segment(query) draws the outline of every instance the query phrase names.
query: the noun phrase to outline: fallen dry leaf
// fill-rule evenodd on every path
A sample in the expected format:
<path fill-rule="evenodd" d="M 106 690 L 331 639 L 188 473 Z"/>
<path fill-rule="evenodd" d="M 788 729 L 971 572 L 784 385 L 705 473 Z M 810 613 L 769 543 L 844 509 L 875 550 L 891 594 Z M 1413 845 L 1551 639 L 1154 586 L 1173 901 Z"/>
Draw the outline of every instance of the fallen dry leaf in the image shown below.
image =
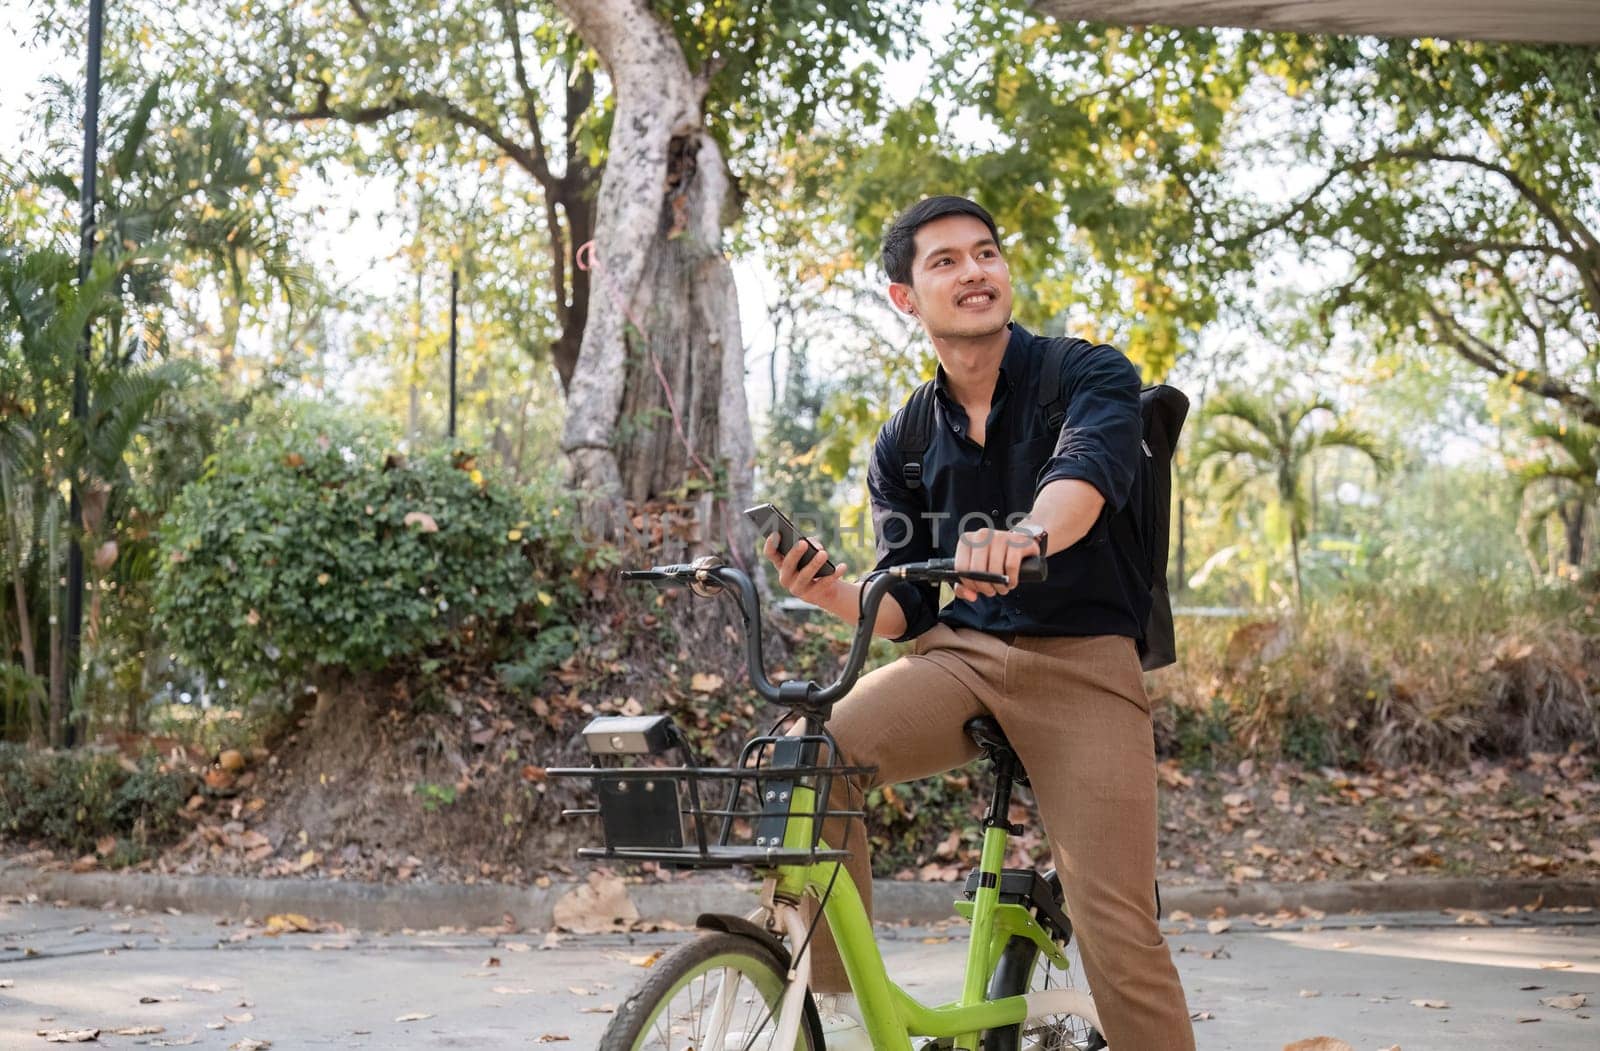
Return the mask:
<path fill-rule="evenodd" d="M 1413 1006 L 1431 1009 L 1447 1009 L 1452 1005 L 1447 1001 L 1432 999 L 1413 999 L 1408 1002 Z"/>
<path fill-rule="evenodd" d="M 270 936 L 275 936 L 288 932 L 298 932 L 313 933 L 318 932 L 322 929 L 320 925 L 304 915 L 289 913 L 269 916 L 263 933 Z"/>
<path fill-rule="evenodd" d="M 184 984 L 183 988 L 192 991 L 211 993 L 216 993 L 222 991 L 222 987 L 218 984 L 214 982 L 193 981 Z"/>
<path fill-rule="evenodd" d="M 264 1051 L 272 1046 L 271 1041 L 259 1040 L 246 1037 L 228 1046 L 231 1051 Z"/>
<path fill-rule="evenodd" d="M 642 968 L 650 968 L 660 959 L 663 954 L 664 950 L 657 950 L 645 956 L 638 956 L 630 957 L 628 961 L 630 965 Z"/>
<path fill-rule="evenodd" d="M 435 519 L 429 513 L 418 511 L 410 511 L 403 518 L 404 526 L 418 525 L 422 533 L 435 533 L 439 531 L 439 527 Z"/>
<path fill-rule="evenodd" d="M 112 1030 L 113 1034 L 124 1036 L 139 1036 L 159 1034 L 165 1032 L 164 1026 L 155 1025 L 137 1025 L 117 1028 Z"/>
<path fill-rule="evenodd" d="M 151 1041 L 151 1046 L 186 1046 L 194 1044 L 198 1041 L 198 1035 L 193 1034 L 184 1037 L 166 1040 L 157 1040 Z"/>
<path fill-rule="evenodd" d="M 1299 1040 L 1284 1046 L 1283 1051 L 1356 1051 L 1351 1045 L 1344 1041 L 1336 1038 L 1323 1036 Z"/>
<path fill-rule="evenodd" d="M 1579 993 L 1566 995 L 1539 999 L 1542 1005 L 1563 1010 L 1575 1010 L 1587 1004 L 1587 994 Z"/>
<path fill-rule="evenodd" d="M 38 1035 L 43 1036 L 47 1042 L 65 1043 L 76 1042 L 93 1042 L 98 1040 L 100 1030 L 96 1028 L 84 1029 L 48 1031 L 38 1031 Z"/>
<path fill-rule="evenodd" d="M 622 878 L 592 871 L 585 883 L 556 902 L 553 911 L 554 925 L 573 932 L 588 934 L 613 932 L 627 929 L 639 920 L 639 912 L 629 897 Z"/>
<path fill-rule="evenodd" d="M 1572 969 L 1573 965 L 1570 961 L 1549 961 L 1539 964 L 1539 969 L 1556 970 Z"/>
<path fill-rule="evenodd" d="M 396 1017 L 395 1021 L 401 1023 L 419 1021 L 429 1019 L 433 1017 L 432 1013 L 412 1012 Z"/>
<path fill-rule="evenodd" d="M 571 1040 L 569 1036 L 562 1034 L 545 1033 L 538 1037 L 536 1042 L 543 1043 L 563 1042 Z"/>
<path fill-rule="evenodd" d="M 723 687 L 724 679 L 719 675 L 708 673 L 694 673 L 691 679 L 691 690 L 700 693 L 712 693 Z"/>
<path fill-rule="evenodd" d="M 1232 924 L 1230 920 L 1224 919 L 1209 920 L 1206 925 L 1208 933 L 1214 935 L 1226 932 L 1231 930 Z"/>

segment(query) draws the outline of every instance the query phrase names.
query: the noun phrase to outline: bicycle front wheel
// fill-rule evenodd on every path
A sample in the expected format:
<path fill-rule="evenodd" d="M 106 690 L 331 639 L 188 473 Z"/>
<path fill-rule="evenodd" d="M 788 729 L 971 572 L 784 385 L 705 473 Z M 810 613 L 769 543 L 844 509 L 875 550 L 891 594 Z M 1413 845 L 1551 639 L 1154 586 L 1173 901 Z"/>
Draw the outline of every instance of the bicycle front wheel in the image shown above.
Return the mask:
<path fill-rule="evenodd" d="M 786 967 L 769 945 L 746 935 L 708 931 L 661 958 L 644 984 L 624 1002 L 602 1039 L 599 1051 L 775 1051 L 791 1051 L 776 1047 L 776 1020 L 786 984 Z M 817 1013 L 808 992 L 801 1027 L 792 1051 L 823 1051 L 824 1045 Z"/>

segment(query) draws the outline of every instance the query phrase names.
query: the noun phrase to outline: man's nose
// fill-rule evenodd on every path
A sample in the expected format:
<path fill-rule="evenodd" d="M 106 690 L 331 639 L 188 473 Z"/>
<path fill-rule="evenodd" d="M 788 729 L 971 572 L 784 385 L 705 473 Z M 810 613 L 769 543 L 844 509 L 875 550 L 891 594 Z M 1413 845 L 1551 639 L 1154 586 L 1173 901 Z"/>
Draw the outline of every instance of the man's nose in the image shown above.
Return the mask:
<path fill-rule="evenodd" d="M 959 277 L 962 282 L 972 282 L 984 278 L 984 270 L 976 258 L 969 256 L 961 260 Z"/>

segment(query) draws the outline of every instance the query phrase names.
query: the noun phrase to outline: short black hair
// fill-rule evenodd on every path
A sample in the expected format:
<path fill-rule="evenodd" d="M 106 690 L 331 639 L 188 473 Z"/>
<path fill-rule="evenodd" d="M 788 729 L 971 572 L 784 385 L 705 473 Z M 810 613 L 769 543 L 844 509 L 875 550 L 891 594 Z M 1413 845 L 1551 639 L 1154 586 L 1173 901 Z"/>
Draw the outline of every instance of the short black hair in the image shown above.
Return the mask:
<path fill-rule="evenodd" d="M 969 199 L 952 195 L 941 195 L 925 198 L 904 210 L 889 227 L 883 238 L 881 251 L 883 268 L 893 283 L 911 284 L 915 234 L 923 225 L 951 215 L 967 215 L 977 218 L 986 225 L 998 247 L 1000 240 L 997 228 L 991 215 L 982 207 Z"/>

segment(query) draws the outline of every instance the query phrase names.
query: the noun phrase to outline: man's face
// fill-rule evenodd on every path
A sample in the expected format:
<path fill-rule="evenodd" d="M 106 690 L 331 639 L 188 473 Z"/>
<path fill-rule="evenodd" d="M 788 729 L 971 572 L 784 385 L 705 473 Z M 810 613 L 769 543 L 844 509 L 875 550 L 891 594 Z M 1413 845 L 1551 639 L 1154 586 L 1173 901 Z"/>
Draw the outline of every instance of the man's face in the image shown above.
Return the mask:
<path fill-rule="evenodd" d="M 1011 318 L 1012 298 L 1009 270 L 987 226 L 974 216 L 956 215 L 936 219 L 916 230 L 910 284 L 891 284 L 890 297 L 898 308 L 919 318 L 931 338 L 989 336 L 1004 328 Z"/>

